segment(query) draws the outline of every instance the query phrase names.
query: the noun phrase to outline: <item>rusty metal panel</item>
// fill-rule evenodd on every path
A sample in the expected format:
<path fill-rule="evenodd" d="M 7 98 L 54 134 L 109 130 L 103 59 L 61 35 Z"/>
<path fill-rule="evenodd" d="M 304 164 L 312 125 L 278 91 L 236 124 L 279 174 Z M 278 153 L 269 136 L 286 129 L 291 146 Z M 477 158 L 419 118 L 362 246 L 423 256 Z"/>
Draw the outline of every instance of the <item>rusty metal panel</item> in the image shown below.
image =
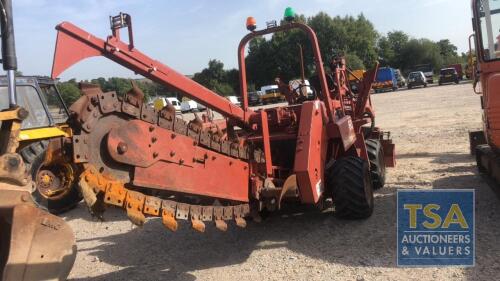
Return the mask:
<path fill-rule="evenodd" d="M 211 134 L 210 133 L 208 130 L 204 131 L 201 132 L 200 137 L 200 144 L 206 146 L 206 147 L 210 147 Z"/>
<path fill-rule="evenodd" d="M 174 131 L 178 133 L 183 135 L 187 135 L 187 122 L 179 118 L 174 118 Z"/>
<path fill-rule="evenodd" d="M 221 143 L 221 152 L 226 155 L 230 155 L 231 150 L 230 147 L 230 142 L 228 141 L 223 140 Z"/>
<path fill-rule="evenodd" d="M 141 120 L 143 120 L 149 123 L 153 124 L 157 124 L 158 115 L 156 111 L 153 107 L 148 106 L 145 104 L 142 105 L 141 114 Z"/>
<path fill-rule="evenodd" d="M 88 162 L 89 156 L 90 155 L 88 142 L 87 135 L 73 135 L 72 141 L 73 145 L 73 159 L 74 163 L 84 163 Z"/>
<path fill-rule="evenodd" d="M 212 139 L 210 145 L 211 149 L 212 149 L 219 152 L 221 151 L 221 143 L 218 139 L 213 136 L 212 135 Z"/>
<path fill-rule="evenodd" d="M 341 138 L 344 149 L 344 151 L 347 151 L 356 141 L 356 134 L 354 130 L 354 126 L 352 120 L 350 116 L 346 116 L 342 118 L 341 118 L 335 122 L 337 132 L 336 133 L 336 137 L 340 137 Z"/>
<path fill-rule="evenodd" d="M 382 139 L 381 142 L 384 154 L 384 161 L 386 166 L 389 167 L 395 167 L 396 161 L 396 155 L 395 148 L 395 144 L 393 144 L 391 140 Z"/>
<path fill-rule="evenodd" d="M 141 108 L 133 105 L 129 103 L 124 101 L 122 104 L 122 110 L 123 112 L 128 114 L 132 116 L 137 118 L 141 116 L 140 115 Z"/>
<path fill-rule="evenodd" d="M 199 195 L 203 195 L 246 202 L 248 201 L 249 175 L 249 168 L 246 162 L 226 156 L 198 146 L 187 136 L 176 134 L 162 128 L 153 126 L 139 120 L 134 120 L 121 127 L 110 130 L 107 140 L 107 145 L 110 156 L 116 161 L 134 166 L 133 184 L 140 186 L 144 186 Z M 225 171 L 224 176 L 219 175 L 216 171 Z M 197 161 L 197 159 L 204 159 L 204 161 Z M 123 149 L 124 144 L 128 149 Z"/>
<path fill-rule="evenodd" d="M 190 209 L 190 205 L 188 204 L 182 203 L 178 203 L 177 206 L 176 210 L 176 214 L 175 214 L 177 219 L 182 219 L 187 220 L 189 216 Z"/>
<path fill-rule="evenodd" d="M 245 202 L 248 202 L 249 174 L 248 167 L 246 163 L 220 155 L 215 156 L 214 152 L 210 154 L 205 164 L 195 164 L 193 167 L 160 161 L 147 168 L 137 167 L 134 170 L 134 175 L 133 184 L 141 186 L 146 186 L 154 188 L 199 195 Z M 216 171 L 224 171 L 223 175 Z M 167 176 L 169 175 L 183 175 L 181 176 Z"/>
<path fill-rule="evenodd" d="M 158 124 L 160 127 L 170 130 L 173 130 L 173 128 L 175 117 L 175 107 L 173 110 L 167 106 L 168 107 L 163 108 L 159 113 L 159 117 Z"/>
<path fill-rule="evenodd" d="M 120 108 L 120 103 L 118 100 L 116 92 L 112 92 L 102 93 L 102 92 L 98 94 L 99 101 L 99 105 L 102 113 L 105 114 L 115 111 L 119 110 Z"/>
<path fill-rule="evenodd" d="M 302 110 L 296 147 L 294 166 L 294 171 L 296 175 L 300 193 L 301 203 L 316 204 L 324 191 L 324 167 L 326 160 L 327 145 L 326 128 L 323 123 L 323 119 L 320 113 L 322 104 L 317 101 L 305 102 L 302 106 Z"/>
<path fill-rule="evenodd" d="M 122 184 L 113 183 L 109 183 L 107 186 L 106 191 L 104 198 L 104 202 L 108 204 L 114 205 L 120 207 L 124 205 L 126 198 L 127 193 L 125 189 Z"/>
<path fill-rule="evenodd" d="M 143 213 L 155 216 L 159 216 L 160 215 L 160 211 L 162 204 L 162 200 L 159 198 L 151 196 L 146 196 Z"/>
<path fill-rule="evenodd" d="M 263 146 L 264 148 L 264 157 L 265 161 L 266 173 L 267 176 L 273 176 L 272 161 L 271 150 L 270 139 L 270 135 L 268 123 L 268 116 L 266 112 L 267 111 L 262 110 L 260 113 L 261 128 Z"/>
<path fill-rule="evenodd" d="M 239 156 L 239 147 L 240 147 L 238 143 L 231 143 L 230 146 L 230 155 L 236 158 L 240 157 Z"/>

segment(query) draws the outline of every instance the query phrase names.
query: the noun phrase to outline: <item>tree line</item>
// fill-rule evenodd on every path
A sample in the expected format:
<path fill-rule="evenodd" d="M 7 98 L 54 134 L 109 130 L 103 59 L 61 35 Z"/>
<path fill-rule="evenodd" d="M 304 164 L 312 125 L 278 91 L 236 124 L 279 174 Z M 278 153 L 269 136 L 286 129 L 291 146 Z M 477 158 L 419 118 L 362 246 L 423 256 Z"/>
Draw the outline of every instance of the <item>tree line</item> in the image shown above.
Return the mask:
<path fill-rule="evenodd" d="M 425 38 L 413 38 L 404 32 L 396 30 L 383 34 L 379 33 L 371 22 L 362 14 L 355 17 L 351 16 L 338 16 L 332 17 L 326 13 L 320 12 L 310 18 L 300 14 L 295 20 L 310 25 L 315 31 L 317 36 L 322 57 L 326 67 L 331 59 L 340 55 L 345 56 L 349 68 L 354 69 L 368 69 L 374 66 L 375 62 L 379 61 L 381 65 L 400 69 L 405 74 L 412 70 L 412 66 L 420 64 L 431 64 L 435 71 L 446 65 L 466 62 L 466 54 L 457 54 L 457 48 L 447 39 L 443 39 L 436 42 Z M 249 90 L 252 91 L 266 85 L 272 84 L 276 76 L 286 81 L 300 77 L 300 66 L 299 43 L 302 47 L 303 51 L 305 76 L 309 77 L 315 74 L 314 58 L 310 42 L 306 35 L 299 30 L 274 33 L 270 38 L 258 37 L 249 43 L 246 59 L 247 78 Z M 235 69 L 225 69 L 223 64 L 220 60 L 210 59 L 206 68 L 192 75 L 192 79 L 221 95 L 227 96 L 239 94 L 239 71 Z M 114 77 L 107 79 L 101 78 L 93 79 L 87 82 L 99 84 L 104 91 L 115 91 L 122 95 L 132 87 L 128 79 Z M 144 92 L 146 97 L 161 96 L 172 96 L 178 94 L 166 87 L 150 81 L 138 81 L 138 85 Z M 76 79 L 72 79 L 58 84 L 66 102 L 70 105 L 79 95 Z"/>

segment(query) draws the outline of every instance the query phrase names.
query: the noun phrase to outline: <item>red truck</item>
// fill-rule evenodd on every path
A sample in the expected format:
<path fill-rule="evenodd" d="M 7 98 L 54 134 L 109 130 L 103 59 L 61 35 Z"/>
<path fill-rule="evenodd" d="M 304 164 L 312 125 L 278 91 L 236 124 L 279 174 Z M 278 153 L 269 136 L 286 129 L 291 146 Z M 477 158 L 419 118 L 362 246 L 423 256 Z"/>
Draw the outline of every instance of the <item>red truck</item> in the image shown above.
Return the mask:
<path fill-rule="evenodd" d="M 460 64 L 451 64 L 453 65 L 449 65 L 448 68 L 455 68 L 456 70 L 458 75 L 458 79 L 461 80 L 463 79 L 463 74 L 462 65 Z"/>

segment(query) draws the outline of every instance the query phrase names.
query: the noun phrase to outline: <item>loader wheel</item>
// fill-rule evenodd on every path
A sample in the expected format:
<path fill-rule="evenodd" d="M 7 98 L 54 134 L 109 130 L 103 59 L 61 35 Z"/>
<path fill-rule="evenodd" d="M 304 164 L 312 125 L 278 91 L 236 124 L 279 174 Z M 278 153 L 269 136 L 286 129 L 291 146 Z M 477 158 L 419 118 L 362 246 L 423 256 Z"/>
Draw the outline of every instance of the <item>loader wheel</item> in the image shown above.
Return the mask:
<path fill-rule="evenodd" d="M 366 145 L 368 156 L 370 163 L 370 172 L 373 184 L 373 189 L 376 190 L 381 188 L 385 185 L 386 169 L 384 157 L 383 149 L 379 140 L 371 139 L 366 139 Z"/>
<path fill-rule="evenodd" d="M 334 163 L 332 168 L 327 170 L 327 187 L 331 189 L 333 200 L 335 204 L 335 215 L 340 218 L 347 219 L 362 219 L 370 217 L 373 212 L 374 201 L 373 196 L 373 188 L 368 163 L 364 160 L 358 157 L 349 156 L 338 160 Z"/>
<path fill-rule="evenodd" d="M 37 142 L 33 143 L 23 148 L 20 152 L 31 175 L 36 188 L 33 194 L 33 199 L 42 207 L 47 209 L 50 213 L 57 214 L 67 211 L 75 207 L 82 198 L 77 187 L 77 182 L 74 177 L 75 177 L 74 167 L 70 163 L 52 165 L 48 166 L 43 165 L 44 160 L 48 144 L 47 140 Z"/>

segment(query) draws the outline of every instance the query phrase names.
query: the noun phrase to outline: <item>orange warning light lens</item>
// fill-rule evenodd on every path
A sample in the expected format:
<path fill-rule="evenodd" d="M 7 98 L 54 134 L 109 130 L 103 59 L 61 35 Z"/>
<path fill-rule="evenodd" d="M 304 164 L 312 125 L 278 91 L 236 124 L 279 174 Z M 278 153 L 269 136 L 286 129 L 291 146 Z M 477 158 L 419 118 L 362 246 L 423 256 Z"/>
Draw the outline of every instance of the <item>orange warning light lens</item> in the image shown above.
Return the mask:
<path fill-rule="evenodd" d="M 256 28 L 257 27 L 255 18 L 251 17 L 248 17 L 246 21 L 246 26 L 249 31 L 254 31 Z"/>

